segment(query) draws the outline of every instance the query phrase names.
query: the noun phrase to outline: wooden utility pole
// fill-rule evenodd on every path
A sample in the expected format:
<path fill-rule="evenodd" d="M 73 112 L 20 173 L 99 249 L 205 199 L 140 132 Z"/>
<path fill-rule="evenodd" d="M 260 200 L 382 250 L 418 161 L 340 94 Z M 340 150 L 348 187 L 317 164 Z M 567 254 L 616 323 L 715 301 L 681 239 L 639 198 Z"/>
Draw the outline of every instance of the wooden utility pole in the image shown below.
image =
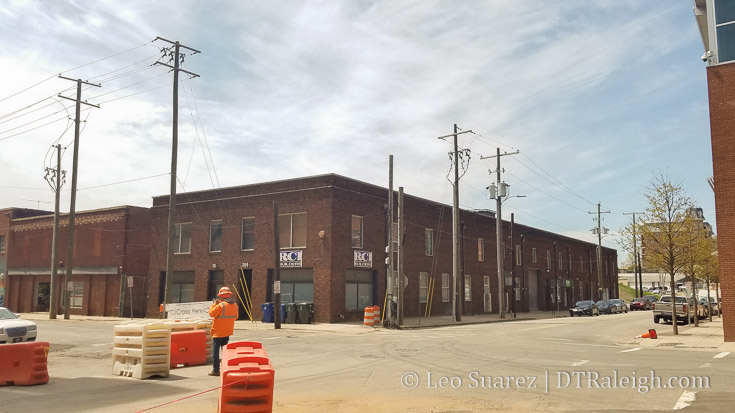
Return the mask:
<path fill-rule="evenodd" d="M 394 269 L 394 245 L 393 240 L 394 236 L 393 232 L 394 212 L 393 174 L 393 155 L 389 155 L 389 185 L 388 200 L 387 223 L 387 245 L 386 249 L 387 255 L 387 268 L 386 287 L 387 301 L 384 310 L 389 327 L 395 327 L 395 315 L 393 311 L 393 305 L 395 301 L 394 296 L 394 288 L 396 280 Z"/>
<path fill-rule="evenodd" d="M 169 49 L 164 49 L 164 54 L 162 57 L 168 56 L 173 62 L 173 66 L 169 64 L 158 61 L 154 63 L 160 65 L 171 68 L 173 72 L 173 109 L 172 146 L 169 207 L 168 225 L 167 230 L 168 234 L 167 243 L 167 258 L 165 278 L 164 301 L 164 306 L 169 303 L 169 291 L 173 280 L 174 262 L 175 227 L 176 215 L 177 162 L 178 142 L 178 94 L 179 72 L 183 72 L 193 77 L 198 77 L 199 75 L 182 69 L 179 67 L 183 56 L 180 52 L 181 47 L 189 50 L 194 54 L 201 53 L 200 51 L 173 41 L 158 37 L 156 39 L 172 44 L 174 49 L 172 54 Z"/>
<path fill-rule="evenodd" d="M 454 124 L 454 133 L 452 134 L 438 137 L 438 139 L 445 139 L 449 137 L 453 137 L 453 148 L 452 157 L 454 170 L 453 189 L 453 218 L 452 222 L 453 234 L 453 263 L 452 272 L 453 278 L 452 309 L 455 321 L 461 321 L 461 300 L 463 297 L 461 290 L 462 284 L 459 255 L 459 218 L 460 214 L 459 207 L 459 154 L 457 136 L 464 133 L 471 133 L 471 130 L 458 132 L 457 124 Z"/>
<path fill-rule="evenodd" d="M 403 269 L 404 267 L 403 240 L 405 234 L 404 209 L 404 187 L 399 187 L 398 198 L 398 303 L 397 307 L 398 317 L 398 325 L 403 326 L 404 310 L 403 302 L 405 286 Z"/>
<path fill-rule="evenodd" d="M 515 303 L 515 293 L 516 289 L 515 276 L 515 269 L 517 261 L 516 251 L 514 243 L 514 213 L 511 213 L 510 237 L 511 257 L 512 261 L 510 275 L 511 273 L 511 285 L 510 304 L 511 318 L 516 318 Z"/>
<path fill-rule="evenodd" d="M 597 261 L 598 294 L 598 300 L 607 299 L 610 297 L 603 297 L 602 272 L 602 254 L 601 237 L 603 228 L 601 224 L 601 213 L 610 213 L 610 211 L 601 211 L 601 203 L 598 202 L 597 207 L 597 212 L 588 212 L 588 214 L 597 214 L 597 224 L 596 233 L 598 237 L 598 244 L 596 257 Z"/>
<path fill-rule="evenodd" d="M 507 184 L 501 181 L 501 156 L 505 156 L 518 154 L 518 152 L 500 154 L 500 148 L 496 148 L 496 156 L 480 157 L 483 159 L 497 158 L 497 167 L 496 171 L 497 177 L 497 184 L 495 192 L 496 206 L 496 243 L 497 263 L 499 296 L 499 316 L 501 319 L 505 318 L 505 287 L 503 258 L 504 258 L 502 234 L 502 204 L 503 198 L 507 196 Z"/>
<path fill-rule="evenodd" d="M 632 229 L 633 243 L 634 270 L 634 275 L 636 294 L 636 298 L 643 296 L 642 285 L 642 274 L 639 274 L 639 266 L 637 246 L 636 225 L 636 211 L 631 213 L 623 213 L 623 215 L 632 215 L 633 223 Z M 640 281 L 640 287 L 638 286 Z"/>
<path fill-rule="evenodd" d="M 61 169 L 61 145 L 58 144 L 54 146 L 57 151 L 57 165 L 55 169 L 51 168 L 46 168 L 47 171 L 46 178 L 55 193 L 55 200 L 54 219 L 52 239 L 52 253 L 51 262 L 49 319 L 56 319 L 58 310 L 57 288 L 58 256 L 58 234 L 59 222 L 60 200 L 60 191 L 62 184 L 62 176 L 64 173 Z"/>
<path fill-rule="evenodd" d="M 77 186 L 79 145 L 81 108 L 82 103 L 99 109 L 99 105 L 95 105 L 81 100 L 81 94 L 82 84 L 98 87 L 102 86 L 99 84 L 95 84 L 83 81 L 80 79 L 73 79 L 58 75 L 61 79 L 77 82 L 77 87 L 76 100 L 59 94 L 58 97 L 70 100 L 75 101 L 76 105 L 75 118 L 75 132 L 73 156 L 72 181 L 71 196 L 69 218 L 69 232 L 67 256 L 67 266 L 63 289 L 65 298 L 64 319 L 69 319 L 70 315 L 69 311 L 70 307 L 70 295 L 73 284 L 69 284 L 72 280 L 73 269 L 75 216 Z"/>
<path fill-rule="evenodd" d="M 279 228 L 278 221 L 278 202 L 273 200 L 274 237 L 275 256 L 274 267 L 274 284 L 273 288 L 274 294 L 274 329 L 281 329 L 281 310 L 280 312 L 281 297 L 280 288 L 281 290 L 280 279 L 280 262 L 281 258 L 280 249 Z"/>

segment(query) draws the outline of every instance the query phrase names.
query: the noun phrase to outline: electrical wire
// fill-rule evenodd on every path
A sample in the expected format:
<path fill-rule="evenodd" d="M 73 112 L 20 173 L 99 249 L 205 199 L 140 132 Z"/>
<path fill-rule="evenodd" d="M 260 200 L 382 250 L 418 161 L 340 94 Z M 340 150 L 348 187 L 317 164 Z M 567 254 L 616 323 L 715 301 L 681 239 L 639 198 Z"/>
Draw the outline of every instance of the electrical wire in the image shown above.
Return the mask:
<path fill-rule="evenodd" d="M 79 66 L 69 69 L 63 71 L 58 74 L 55 74 L 19 91 L 12 94 L 1 99 L 0 100 L 2 102 L 27 91 L 37 86 L 57 77 L 58 75 L 82 68 L 117 56 L 124 54 L 148 45 L 155 41 L 155 39 L 143 44 L 114 54 Z"/>

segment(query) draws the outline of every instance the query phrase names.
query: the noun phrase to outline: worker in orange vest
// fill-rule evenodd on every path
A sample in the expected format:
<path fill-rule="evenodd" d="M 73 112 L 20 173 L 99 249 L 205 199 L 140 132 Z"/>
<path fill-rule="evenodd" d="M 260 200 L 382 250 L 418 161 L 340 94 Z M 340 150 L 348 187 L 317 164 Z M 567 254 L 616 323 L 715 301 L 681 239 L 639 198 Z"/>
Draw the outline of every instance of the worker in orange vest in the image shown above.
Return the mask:
<path fill-rule="evenodd" d="M 209 315 L 214 318 L 211 333 L 213 340 L 213 370 L 208 374 L 211 376 L 220 376 L 220 348 L 228 343 L 229 337 L 233 334 L 235 321 L 238 317 L 238 307 L 232 298 L 232 294 L 229 288 L 225 286 L 220 289 L 218 293 L 218 297 L 209 308 Z"/>

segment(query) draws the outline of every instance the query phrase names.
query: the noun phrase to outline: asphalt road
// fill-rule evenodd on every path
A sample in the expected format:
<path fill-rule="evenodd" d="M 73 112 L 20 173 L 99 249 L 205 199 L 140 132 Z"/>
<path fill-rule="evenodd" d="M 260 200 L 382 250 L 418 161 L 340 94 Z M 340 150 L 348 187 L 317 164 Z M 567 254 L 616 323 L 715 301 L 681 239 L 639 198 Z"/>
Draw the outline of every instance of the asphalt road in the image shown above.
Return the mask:
<path fill-rule="evenodd" d="M 353 325 L 317 325 L 305 330 L 290 329 L 238 331 L 231 341 L 249 340 L 262 341 L 276 370 L 274 412 L 378 411 L 399 412 L 572 411 L 666 411 L 687 406 L 684 411 L 731 411 L 735 396 L 735 355 L 723 355 L 715 349 L 687 349 L 668 347 L 642 347 L 632 338 L 653 326 L 650 311 L 582 318 L 564 318 L 401 331 L 365 328 Z M 0 412 L 133 412 L 151 408 L 150 412 L 216 412 L 217 391 L 210 391 L 165 406 L 160 405 L 218 387 L 219 378 L 207 376 L 210 365 L 173 369 L 169 378 L 141 380 L 111 376 L 112 323 L 87 321 L 39 321 L 39 340 L 50 341 L 49 370 L 50 384 L 27 387 L 0 388 Z M 659 324 L 658 329 L 671 328 Z"/>

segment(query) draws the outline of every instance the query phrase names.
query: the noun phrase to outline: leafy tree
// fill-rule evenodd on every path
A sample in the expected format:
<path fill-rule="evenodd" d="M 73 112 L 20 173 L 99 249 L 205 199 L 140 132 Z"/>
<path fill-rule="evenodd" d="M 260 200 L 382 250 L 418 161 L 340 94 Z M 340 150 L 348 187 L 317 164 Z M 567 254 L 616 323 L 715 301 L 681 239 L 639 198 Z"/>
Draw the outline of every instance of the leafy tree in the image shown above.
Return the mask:
<path fill-rule="evenodd" d="M 710 257 L 713 251 L 712 242 L 705 228 L 701 219 L 697 219 L 691 211 L 685 219 L 685 223 L 688 230 L 686 242 L 683 254 L 685 264 L 683 269 L 685 274 L 689 277 L 692 282 L 692 288 L 694 299 L 694 313 L 698 315 L 698 307 L 699 305 L 696 284 L 698 279 L 703 279 L 703 266 Z M 695 316 L 695 326 L 699 327 L 699 318 Z"/>
<path fill-rule="evenodd" d="M 641 219 L 642 223 L 639 228 L 642 239 L 642 254 L 644 266 L 648 268 L 657 268 L 669 274 L 672 299 L 672 321 L 674 334 L 678 335 L 677 319 L 675 310 L 676 298 L 676 287 L 675 276 L 683 270 L 687 263 L 689 247 L 691 225 L 688 212 L 693 207 L 693 203 L 680 182 L 674 182 L 666 175 L 660 172 L 653 177 L 645 194 L 648 204 Z"/>

